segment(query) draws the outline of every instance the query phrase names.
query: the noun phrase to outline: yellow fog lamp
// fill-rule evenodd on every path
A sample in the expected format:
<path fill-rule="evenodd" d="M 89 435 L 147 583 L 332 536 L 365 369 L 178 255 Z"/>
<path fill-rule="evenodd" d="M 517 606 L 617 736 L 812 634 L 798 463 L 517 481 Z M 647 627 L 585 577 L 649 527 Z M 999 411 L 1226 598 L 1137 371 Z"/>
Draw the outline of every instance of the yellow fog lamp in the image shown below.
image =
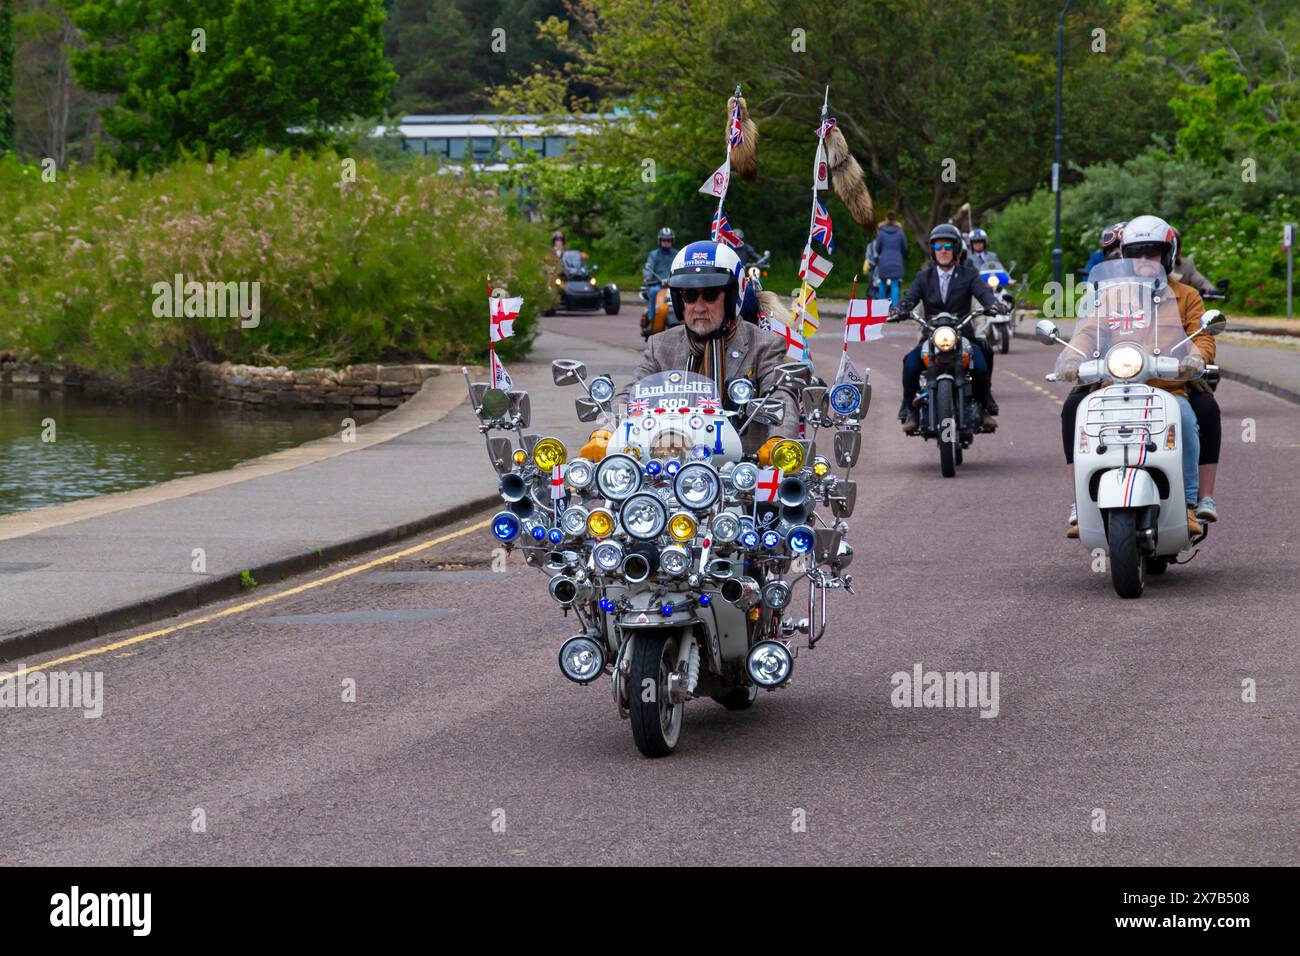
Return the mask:
<path fill-rule="evenodd" d="M 789 439 L 779 440 L 771 450 L 770 455 L 772 466 L 785 473 L 794 473 L 802 470 L 805 460 L 805 453 L 803 448 L 797 441 Z"/>
<path fill-rule="evenodd" d="M 825 477 L 830 471 L 830 465 L 828 460 L 823 457 L 819 456 L 814 459 L 812 467 L 813 473 L 818 477 Z"/>
<path fill-rule="evenodd" d="M 587 517 L 586 526 L 589 534 L 597 538 L 604 538 L 611 534 L 614 528 L 614 517 L 610 511 L 603 509 L 594 509 Z"/>
<path fill-rule="evenodd" d="M 677 513 L 672 516 L 668 524 L 669 535 L 676 541 L 681 542 L 689 541 L 695 536 L 697 529 L 697 522 L 691 515 L 684 513 Z"/>
<path fill-rule="evenodd" d="M 526 451 L 519 449 L 513 453 L 513 460 L 516 465 L 521 465 L 525 463 L 527 458 Z"/>
<path fill-rule="evenodd" d="M 533 462 L 539 469 L 549 472 L 567 462 L 567 451 L 564 445 L 559 439 L 548 437 L 539 440 L 533 448 Z"/>

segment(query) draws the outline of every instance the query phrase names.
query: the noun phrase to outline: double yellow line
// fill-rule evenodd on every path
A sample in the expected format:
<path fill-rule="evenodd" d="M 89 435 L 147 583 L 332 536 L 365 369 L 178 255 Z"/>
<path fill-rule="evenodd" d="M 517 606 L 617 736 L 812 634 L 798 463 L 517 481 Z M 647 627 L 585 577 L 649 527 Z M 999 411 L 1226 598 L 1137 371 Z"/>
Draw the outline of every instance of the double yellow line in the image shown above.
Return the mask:
<path fill-rule="evenodd" d="M 0 672 L 1 680 L 109 653 L 213 621 L 232 616 L 291 597 L 404 558 L 487 527 L 491 519 L 485 519 L 469 526 L 397 552 L 258 599 L 253 600 L 181 623 L 27 667 L 11 672 Z"/>

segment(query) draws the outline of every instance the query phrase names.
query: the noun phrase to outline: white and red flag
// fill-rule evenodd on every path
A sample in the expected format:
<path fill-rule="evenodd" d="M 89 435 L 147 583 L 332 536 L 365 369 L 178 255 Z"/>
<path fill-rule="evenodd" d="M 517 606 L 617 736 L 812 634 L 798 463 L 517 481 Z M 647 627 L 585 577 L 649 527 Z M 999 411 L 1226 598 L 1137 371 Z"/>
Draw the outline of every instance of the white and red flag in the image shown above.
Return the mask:
<path fill-rule="evenodd" d="M 517 319 L 522 306 L 523 298 L 519 297 L 510 298 L 498 297 L 489 299 L 490 323 L 490 342 L 497 342 L 514 335 L 513 322 Z"/>
<path fill-rule="evenodd" d="M 490 352 L 490 387 L 506 390 L 513 389 L 513 380 L 496 354 L 495 349 L 491 347 Z"/>
<path fill-rule="evenodd" d="M 832 266 L 831 261 L 818 255 L 812 248 L 810 244 L 806 244 L 801 261 L 798 277 L 814 288 L 819 287 L 822 281 L 828 276 Z"/>
<path fill-rule="evenodd" d="M 801 332 L 786 325 L 777 319 L 769 318 L 769 330 L 783 339 L 785 343 L 786 355 L 791 358 L 800 361 L 807 361 L 807 347 L 804 337 Z"/>
<path fill-rule="evenodd" d="M 564 474 L 566 470 L 566 465 L 557 465 L 552 470 L 550 478 L 550 496 L 552 500 L 558 500 L 566 497 L 566 492 L 564 484 Z"/>
<path fill-rule="evenodd" d="M 819 141 L 816 153 L 813 174 L 813 190 L 817 191 L 829 189 L 829 172 L 824 142 Z"/>
<path fill-rule="evenodd" d="M 730 159 L 729 154 L 726 160 L 705 182 L 698 191 L 716 198 L 723 198 L 728 190 L 730 175 Z"/>
<path fill-rule="evenodd" d="M 859 300 L 850 299 L 844 325 L 845 342 L 852 341 L 864 342 L 883 338 L 883 327 L 888 317 L 891 299 L 868 299 Z"/>
<path fill-rule="evenodd" d="M 761 500 L 771 502 L 776 500 L 777 492 L 782 480 L 782 472 L 777 468 L 759 468 L 759 478 L 756 488 L 755 501 Z"/>

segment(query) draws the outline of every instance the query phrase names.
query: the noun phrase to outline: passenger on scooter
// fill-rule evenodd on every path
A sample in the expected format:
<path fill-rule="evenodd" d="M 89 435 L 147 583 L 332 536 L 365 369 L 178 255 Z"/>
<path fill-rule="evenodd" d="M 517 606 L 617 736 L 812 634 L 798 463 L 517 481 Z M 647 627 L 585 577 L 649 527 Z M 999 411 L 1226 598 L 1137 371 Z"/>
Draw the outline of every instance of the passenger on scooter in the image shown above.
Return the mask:
<path fill-rule="evenodd" d="M 1221 413 L 1213 390 L 1205 380 L 1199 379 L 1189 383 L 1189 399 L 1196 415 L 1201 439 L 1201 452 L 1198 471 L 1199 499 L 1196 510 L 1197 518 L 1203 522 L 1218 521 L 1217 505 L 1213 498 L 1221 441 Z M 1184 255 L 1181 235 L 1175 227 L 1174 234 L 1176 244 L 1174 277 L 1196 289 L 1203 296 L 1219 291 L 1195 267 L 1190 257 Z"/>
<path fill-rule="evenodd" d="M 1163 266 L 1167 276 L 1173 264 L 1176 247 L 1173 230 L 1165 221 L 1154 216 L 1144 215 L 1125 223 L 1120 244 L 1121 256 L 1134 260 L 1134 271 L 1141 275 L 1146 271 L 1155 276 Z M 1198 500 L 1200 444 L 1196 416 L 1188 399 L 1188 383 L 1184 381 L 1151 380 L 1147 384 L 1175 395 L 1181 412 L 1183 476 L 1189 535 L 1198 536 L 1203 529 L 1196 515 Z M 1169 289 L 1175 296 L 1184 330 L 1190 335 L 1200 332 L 1200 320 L 1205 311 L 1199 293 L 1170 276 Z M 1077 409 L 1084 396 L 1096 386 L 1073 390 L 1062 405 L 1062 436 L 1068 470 L 1073 484 L 1073 444 Z M 1216 352 L 1215 339 L 1209 335 L 1198 335 L 1190 341 L 1191 351 L 1180 360 L 1189 375 L 1203 370 L 1206 364 L 1213 362 Z M 1079 533 L 1076 507 L 1072 505 L 1066 537 L 1077 538 Z M 1068 362 L 1062 380 L 1070 380 L 1072 370 L 1077 370 L 1078 362 Z"/>
<path fill-rule="evenodd" d="M 943 223 L 931 230 L 929 242 L 931 263 L 920 271 L 896 308 L 891 310 L 891 321 L 899 321 L 914 309 L 918 302 L 924 303 L 926 318 L 946 311 L 961 318 L 971 311 L 973 298 L 985 308 L 1004 312 L 1005 308 L 979 274 L 978 269 L 966 262 L 960 231 L 953 224 Z M 991 394 L 992 348 L 986 340 L 968 334 L 967 340 L 973 342 L 972 363 L 974 399 L 984 407 L 984 426 L 990 430 L 996 429 L 998 407 Z M 899 414 L 905 434 L 914 434 L 919 427 L 919 415 L 911 403 L 918 391 L 922 369 L 921 346 L 925 340 L 924 334 L 916 347 L 905 355 L 903 363 L 903 399 Z"/>

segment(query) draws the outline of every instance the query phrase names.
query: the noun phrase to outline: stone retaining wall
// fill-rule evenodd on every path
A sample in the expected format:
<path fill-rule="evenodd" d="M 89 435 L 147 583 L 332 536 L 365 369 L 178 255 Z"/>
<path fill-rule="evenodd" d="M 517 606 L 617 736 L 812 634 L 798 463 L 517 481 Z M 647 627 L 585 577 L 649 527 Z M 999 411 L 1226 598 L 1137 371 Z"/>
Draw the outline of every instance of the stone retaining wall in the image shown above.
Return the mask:
<path fill-rule="evenodd" d="M 443 367 L 429 364 L 407 365 L 358 364 L 337 370 L 320 368 L 296 370 L 225 363 L 201 363 L 182 372 L 138 374 L 122 381 L 80 369 L 63 369 L 37 362 L 0 362 L 0 387 L 17 386 L 49 390 L 76 389 L 89 394 L 113 398 L 143 397 L 198 398 L 250 406 L 268 407 L 391 409 L 421 390 L 424 380 L 447 370 Z"/>

